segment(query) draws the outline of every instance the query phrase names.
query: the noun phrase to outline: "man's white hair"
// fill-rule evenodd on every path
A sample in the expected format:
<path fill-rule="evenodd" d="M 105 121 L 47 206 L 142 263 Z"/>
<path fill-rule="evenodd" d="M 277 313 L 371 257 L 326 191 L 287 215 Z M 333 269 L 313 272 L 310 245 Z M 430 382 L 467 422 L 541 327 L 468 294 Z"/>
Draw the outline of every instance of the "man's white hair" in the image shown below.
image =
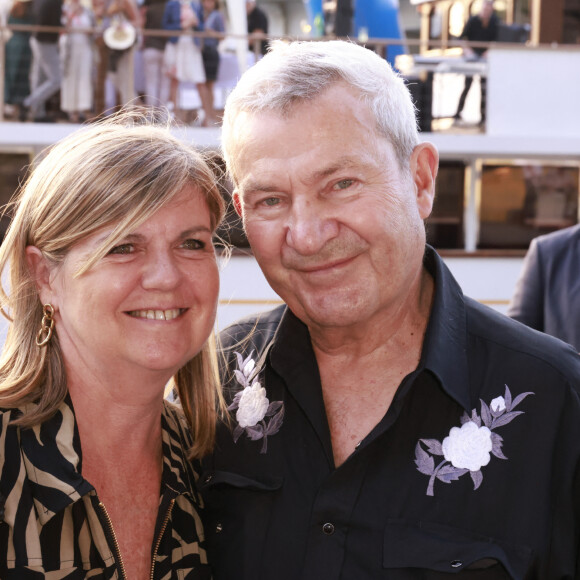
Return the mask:
<path fill-rule="evenodd" d="M 375 118 L 377 132 L 387 138 L 393 146 L 401 167 L 407 167 L 410 156 L 419 139 L 415 110 L 410 94 L 402 78 L 394 72 L 388 62 L 370 50 L 349 41 L 334 40 L 330 41 L 299 41 L 293 42 L 273 41 L 269 52 L 257 63 L 245 72 L 228 98 L 225 107 L 222 131 L 222 148 L 230 175 L 236 182 L 235 157 L 238 143 L 235 128 L 236 120 L 240 112 L 257 113 L 264 111 L 279 112 L 283 117 L 291 114 L 293 105 L 315 98 L 332 85 L 341 82 L 346 83 L 360 93 L 361 101 L 369 107 Z"/>

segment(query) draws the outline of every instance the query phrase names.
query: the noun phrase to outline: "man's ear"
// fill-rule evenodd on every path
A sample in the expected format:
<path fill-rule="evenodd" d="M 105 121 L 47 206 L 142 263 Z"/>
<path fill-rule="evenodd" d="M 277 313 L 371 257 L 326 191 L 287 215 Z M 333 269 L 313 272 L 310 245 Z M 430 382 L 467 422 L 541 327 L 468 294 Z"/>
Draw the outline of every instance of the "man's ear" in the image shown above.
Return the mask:
<path fill-rule="evenodd" d="M 26 257 L 27 263 L 31 276 L 35 282 L 41 302 L 44 304 L 51 303 L 53 296 L 53 292 L 51 282 L 51 275 L 52 269 L 47 259 L 39 249 L 35 246 L 26 246 Z"/>
<path fill-rule="evenodd" d="M 439 157 L 436 148 L 430 143 L 425 142 L 417 145 L 414 149 L 410 159 L 410 168 L 412 177 L 415 187 L 417 207 L 418 207 L 420 216 L 424 220 L 431 214 L 435 193 L 435 181 L 438 170 Z"/>
<path fill-rule="evenodd" d="M 239 217 L 243 218 L 242 206 L 242 202 L 238 190 L 233 191 L 233 202 L 234 208 Z"/>

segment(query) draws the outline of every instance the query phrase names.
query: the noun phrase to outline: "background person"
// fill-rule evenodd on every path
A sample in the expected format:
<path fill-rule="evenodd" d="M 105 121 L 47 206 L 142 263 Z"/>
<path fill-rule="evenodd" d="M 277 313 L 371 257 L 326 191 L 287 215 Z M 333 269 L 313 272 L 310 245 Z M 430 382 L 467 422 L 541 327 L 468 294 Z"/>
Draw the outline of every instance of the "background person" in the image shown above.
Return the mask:
<path fill-rule="evenodd" d="M 204 89 L 208 109 L 202 125 L 208 127 L 217 124 L 219 120 L 216 115 L 214 103 L 214 86 L 218 73 L 220 61 L 220 54 L 218 50 L 218 46 L 221 39 L 220 36 L 213 37 L 209 36 L 204 38 L 202 52 L 206 81 Z M 219 4 L 217 0 L 203 0 L 202 5 L 203 11 L 204 33 L 213 32 L 221 35 L 226 31 L 224 14 L 219 10 Z"/>
<path fill-rule="evenodd" d="M 166 105 L 169 99 L 169 79 L 164 72 L 163 61 L 166 41 L 165 37 L 144 34 L 143 45 L 143 50 L 145 85 L 144 103 L 152 108 Z M 146 0 L 142 8 L 145 34 L 148 30 L 161 30 L 165 8 L 166 0 Z"/>
<path fill-rule="evenodd" d="M 558 338 L 570 344 L 580 351 L 580 224 L 533 239 L 525 258 L 507 314 L 530 327 Z"/>
<path fill-rule="evenodd" d="M 268 18 L 266 14 L 262 9 L 258 7 L 255 0 L 246 0 L 247 24 L 248 35 L 257 34 L 268 34 Z M 264 40 L 260 40 L 260 54 L 265 55 L 268 48 L 268 41 Z M 249 49 L 252 53 L 255 51 L 255 41 L 250 38 Z"/>
<path fill-rule="evenodd" d="M 27 120 L 30 115 L 35 122 L 42 122 L 54 120 L 46 115 L 46 102 L 59 91 L 61 84 L 61 71 L 59 47 L 59 32 L 34 32 L 29 40 L 33 58 L 31 72 L 31 93 L 23 100 L 21 108 L 21 120 Z M 38 0 L 33 5 L 35 25 L 43 26 L 60 27 L 62 14 L 62 0 Z"/>
<path fill-rule="evenodd" d="M 170 77 L 170 100 L 168 106 L 169 110 L 175 110 L 176 114 L 180 111 L 180 98 L 179 89 L 181 83 L 193 83 L 196 87 L 202 103 L 202 107 L 207 116 L 208 107 L 207 96 L 205 89 L 205 74 L 199 39 L 194 39 L 188 34 L 182 34 L 178 36 L 172 36 L 167 40 L 164 59 L 165 72 Z M 184 31 L 203 31 L 203 15 L 201 6 L 196 2 L 188 0 L 169 0 L 166 5 L 163 20 L 163 28 L 167 30 Z"/>
<path fill-rule="evenodd" d="M 201 503 L 194 485 L 197 476 L 188 460 L 212 449 L 219 392 L 214 370 L 213 341 L 207 340 L 214 326 L 219 280 L 211 236 L 223 215 L 223 202 L 210 169 L 194 149 L 173 137 L 167 128 L 142 125 L 125 117 L 84 129 L 58 143 L 35 169 L 16 202 L 14 217 L 0 250 L 0 268 L 9 268 L 9 297 L 2 293 L 2 305 L 12 319 L 0 362 L 0 493 L 3 507 L 0 522 L 0 578 L 51 577 L 210 579 L 199 512 Z M 163 400 L 164 389 L 173 378 L 184 409 Z"/>
<path fill-rule="evenodd" d="M 30 94 L 30 72 L 32 56 L 30 45 L 31 32 L 26 31 L 14 31 L 5 46 L 4 95 L 4 104 L 16 106 L 14 112 L 20 117 L 25 118 L 26 111 L 20 109 L 24 98 Z M 31 0 L 16 0 L 12 5 L 8 14 L 7 24 L 34 25 L 34 20 Z"/>
<path fill-rule="evenodd" d="M 63 23 L 67 30 L 61 38 L 61 57 L 63 65 L 63 75 L 61 91 L 61 109 L 68 114 L 70 122 L 83 122 L 93 107 L 93 89 L 94 57 L 92 33 L 87 31 L 95 26 L 95 21 L 93 11 L 82 5 L 80 0 L 67 0 L 63 9 Z"/>
<path fill-rule="evenodd" d="M 99 115 L 112 109 L 115 105 L 128 106 L 136 100 L 134 63 L 135 44 L 123 50 L 116 50 L 109 47 L 105 42 L 103 36 L 104 31 L 117 21 L 121 21 L 137 29 L 141 25 L 139 12 L 136 0 L 93 0 L 93 7 L 98 29 L 101 33 L 97 35 L 96 42 L 98 54 L 98 61 L 95 84 L 95 113 Z M 107 95 L 107 86 L 108 82 L 114 94 Z"/>
<path fill-rule="evenodd" d="M 350 42 L 275 42 L 266 56 L 245 72 L 226 102 L 222 132 L 223 151 L 234 186 L 233 197 L 255 257 L 269 283 L 286 304 L 222 332 L 229 368 L 223 370 L 232 424 L 219 427 L 216 447 L 201 476 L 208 548 L 214 579 L 338 580 L 343 579 L 435 580 L 443 577 L 540 580 L 578 576 L 580 524 L 580 359 L 577 352 L 557 339 L 535 332 L 464 296 L 444 262 L 425 242 L 425 221 L 432 210 L 438 151 L 419 138 L 412 99 L 403 81 L 378 54 Z"/>
<path fill-rule="evenodd" d="M 470 17 L 465 25 L 460 38 L 464 40 L 482 42 L 491 42 L 496 40 L 498 35 L 499 19 L 493 10 L 494 0 L 483 0 L 480 12 L 476 15 Z M 454 119 L 460 120 L 467 96 L 473 82 L 473 76 L 466 75 L 464 81 L 464 87 L 459 99 L 457 110 Z M 480 102 L 480 124 L 484 124 L 486 119 L 486 76 L 480 76 L 481 97 Z M 468 59 L 473 58 L 479 59 L 485 57 L 487 50 L 480 47 L 463 47 L 464 56 Z"/>

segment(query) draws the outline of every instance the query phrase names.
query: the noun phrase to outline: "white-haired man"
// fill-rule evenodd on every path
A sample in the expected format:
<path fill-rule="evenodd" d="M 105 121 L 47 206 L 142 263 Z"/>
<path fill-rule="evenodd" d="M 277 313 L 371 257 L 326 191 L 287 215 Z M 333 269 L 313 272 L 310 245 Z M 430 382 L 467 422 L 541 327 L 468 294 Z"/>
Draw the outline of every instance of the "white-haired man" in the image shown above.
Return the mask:
<path fill-rule="evenodd" d="M 215 580 L 295 580 L 438 579 L 457 574 L 465 578 L 577 578 L 580 489 L 580 358 L 569 346 L 531 330 L 466 298 L 442 261 L 426 243 L 424 221 L 431 212 L 438 161 L 436 148 L 419 140 L 412 102 L 403 82 L 379 56 L 350 42 L 280 43 L 243 76 L 227 102 L 223 130 L 224 153 L 235 188 L 234 200 L 259 266 L 287 305 L 223 331 L 230 367 L 224 370 L 232 420 L 221 425 L 214 455 L 207 459 L 201 480 L 209 555 Z"/>

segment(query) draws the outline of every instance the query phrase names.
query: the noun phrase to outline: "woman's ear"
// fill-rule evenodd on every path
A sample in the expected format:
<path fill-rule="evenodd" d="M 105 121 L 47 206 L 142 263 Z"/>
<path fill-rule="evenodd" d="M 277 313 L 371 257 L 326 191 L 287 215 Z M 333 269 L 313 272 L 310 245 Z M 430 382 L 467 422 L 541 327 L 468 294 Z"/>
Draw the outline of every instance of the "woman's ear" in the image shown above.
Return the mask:
<path fill-rule="evenodd" d="M 48 260 L 36 246 L 26 246 L 26 257 L 27 263 L 31 276 L 35 282 L 41 302 L 44 304 L 50 303 L 53 295 L 51 281 L 51 275 L 52 269 Z"/>

